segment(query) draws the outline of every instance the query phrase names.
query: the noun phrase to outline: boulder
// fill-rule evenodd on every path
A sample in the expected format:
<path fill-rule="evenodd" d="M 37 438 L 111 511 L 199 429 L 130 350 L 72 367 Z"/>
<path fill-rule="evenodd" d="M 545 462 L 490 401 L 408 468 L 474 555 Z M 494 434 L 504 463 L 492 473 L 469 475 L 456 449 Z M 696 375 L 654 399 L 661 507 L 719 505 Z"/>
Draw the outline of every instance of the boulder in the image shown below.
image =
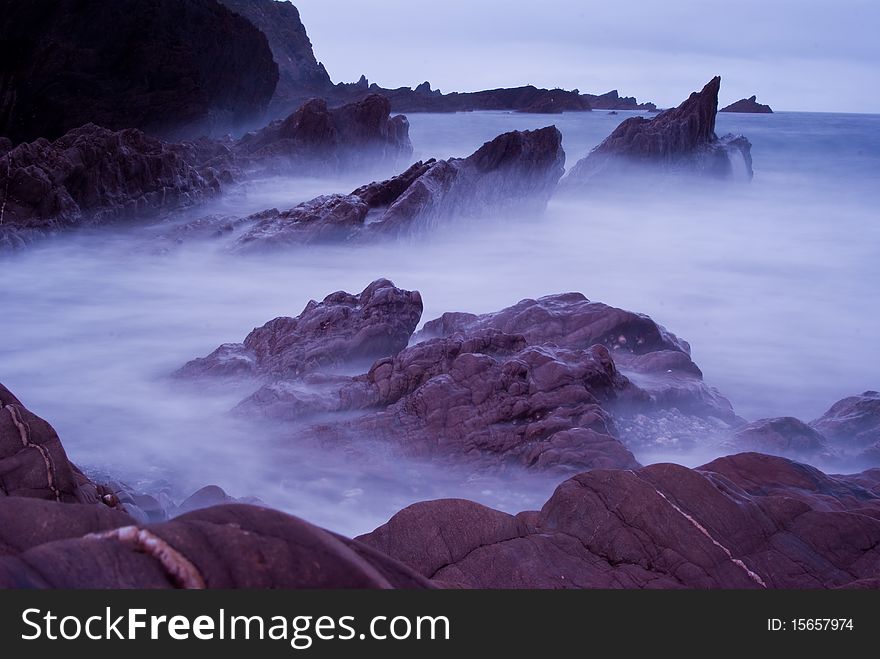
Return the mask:
<path fill-rule="evenodd" d="M 880 393 L 873 391 L 867 391 L 859 395 L 845 398 L 837 402 L 821 417 L 811 422 L 810 426 L 828 438 L 829 442 L 841 447 L 853 449 L 869 448 L 880 443 Z"/>
<path fill-rule="evenodd" d="M 719 110 L 719 112 L 744 113 L 774 113 L 769 105 L 761 104 L 756 101 L 756 96 L 753 95 L 747 99 L 741 99 Z"/>
<path fill-rule="evenodd" d="M 467 587 L 490 588 L 834 588 L 863 583 L 874 578 L 880 568 L 880 496 L 856 483 L 863 477 L 830 477 L 809 466 L 755 453 L 722 458 L 696 469 L 663 463 L 635 470 L 596 470 L 576 476 L 560 485 L 541 510 L 512 516 L 467 502 L 443 500 L 420 503 L 399 512 L 387 524 L 357 539 L 405 563 L 427 578 Z"/>
<path fill-rule="evenodd" d="M 259 119 L 273 95 L 279 72 L 265 37 L 249 21 L 212 0 L 115 0 L 111 4 L 100 0 L 42 0 L 38 2 L 2 0 L 0 10 L 0 133 L 18 143 L 43 138 L 53 140 L 84 124 L 93 123 L 112 130 L 135 128 L 164 135 L 189 135 L 196 131 L 215 131 L 221 134 L 230 128 Z"/>
<path fill-rule="evenodd" d="M 564 154 L 559 131 L 553 126 L 534 131 L 514 131 L 500 135 L 484 145 L 468 158 L 418 162 L 395 178 L 365 185 L 347 195 L 324 195 L 286 211 L 273 210 L 264 214 L 232 244 L 233 251 L 269 249 L 291 245 L 331 240 L 360 241 L 411 234 L 453 217 L 477 217 L 505 212 L 539 212 L 545 207 L 563 171 Z"/>
<path fill-rule="evenodd" d="M 176 372 L 177 377 L 187 378 L 217 375 L 246 375 L 272 377 L 297 377 L 316 370 L 332 368 L 372 360 L 399 352 L 406 346 L 421 317 L 422 301 L 419 292 L 400 289 L 385 278 L 373 282 L 357 295 L 340 291 L 329 295 L 321 302 L 310 301 L 300 315 L 294 318 L 279 317 L 252 331 L 241 344 L 225 344 L 206 357 L 191 361 Z"/>
<path fill-rule="evenodd" d="M 625 120 L 600 144 L 568 172 L 562 183 L 563 189 L 570 191 L 579 189 L 596 179 L 603 180 L 627 175 L 660 171 L 695 173 L 720 178 L 736 178 L 741 173 L 748 178 L 752 178 L 751 146 L 747 139 L 741 136 L 726 135 L 720 138 L 715 134 L 715 125 L 720 77 L 716 77 L 676 108 L 665 111 L 652 118 L 632 117 Z"/>

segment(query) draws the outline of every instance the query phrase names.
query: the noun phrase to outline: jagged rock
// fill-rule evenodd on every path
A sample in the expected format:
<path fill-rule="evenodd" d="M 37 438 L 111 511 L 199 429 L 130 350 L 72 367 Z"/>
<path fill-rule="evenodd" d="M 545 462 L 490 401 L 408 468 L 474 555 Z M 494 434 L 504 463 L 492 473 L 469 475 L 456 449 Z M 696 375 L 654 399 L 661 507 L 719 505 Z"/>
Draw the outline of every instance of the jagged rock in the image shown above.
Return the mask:
<path fill-rule="evenodd" d="M 357 539 L 403 562 L 427 578 L 470 588 L 833 588 L 869 582 L 880 568 L 880 496 L 858 483 L 877 480 L 867 473 L 853 477 L 830 477 L 813 468 L 780 458 L 750 453 L 720 459 L 693 470 L 664 463 L 635 470 L 595 470 L 563 482 L 541 510 L 512 516 L 461 500 L 442 500 L 415 504 L 395 515 L 387 524 Z"/>
<path fill-rule="evenodd" d="M 867 391 L 860 395 L 845 398 L 837 402 L 821 417 L 811 422 L 810 426 L 827 437 L 830 442 L 845 448 L 864 448 L 880 443 L 880 393 L 873 391 Z"/>
<path fill-rule="evenodd" d="M 404 115 L 390 116 L 390 103 L 384 96 L 373 94 L 360 101 L 329 109 L 325 100 L 316 98 L 308 101 L 285 119 L 273 122 L 265 128 L 248 134 L 236 142 L 233 149 L 237 158 L 246 162 L 241 164 L 246 169 L 278 167 L 314 173 L 316 168 L 335 171 L 343 167 L 352 168 L 385 163 L 395 164 L 409 158 L 413 152 L 408 132 L 409 123 Z"/>
<path fill-rule="evenodd" d="M 292 3 L 273 0 L 218 0 L 224 5 L 247 19 L 265 35 L 279 71 L 279 78 L 269 109 L 270 115 L 279 116 L 311 97 L 325 93 L 334 86 L 324 66 L 316 60 L 310 41 L 297 9 Z"/>
<path fill-rule="evenodd" d="M 23 551 L 0 557 L 0 587 L 32 588 L 430 588 L 433 584 L 403 565 L 362 544 L 331 533 L 280 512 L 245 505 L 226 505 L 193 512 L 161 524 L 138 526 L 121 519 L 95 521 L 84 507 L 66 506 L 60 524 L 44 530 L 45 543 L 24 547 Z M 95 530 L 84 537 L 71 537 L 71 527 Z"/>
<path fill-rule="evenodd" d="M 212 0 L 115 0 L 111 4 L 100 0 L 42 0 L 38 2 L 3 0 L 0 6 L 0 133 L 17 142 L 58 138 L 73 129 L 91 122 L 113 130 L 136 128 L 164 134 L 184 135 L 196 130 L 226 129 L 256 119 L 265 110 L 278 82 L 278 69 L 265 38 L 251 23 Z"/>
<path fill-rule="evenodd" d="M 450 217 L 471 217 L 504 211 L 525 212 L 543 210 L 563 170 L 564 156 L 559 131 L 553 126 L 533 131 L 514 131 L 500 135 L 464 159 L 418 162 L 401 174 L 389 180 L 362 186 L 348 195 L 326 195 L 304 203 L 288 211 L 267 213 L 237 240 L 231 248 L 235 251 L 259 249 L 328 240 L 359 240 L 407 234 Z"/>
<path fill-rule="evenodd" d="M 597 177 L 617 177 L 625 174 L 659 170 L 693 172 L 723 178 L 736 178 L 741 171 L 748 178 L 752 177 L 751 146 L 745 137 L 729 135 L 720 138 L 715 135 L 715 123 L 720 77 L 715 77 L 699 92 L 695 92 L 677 108 L 665 111 L 653 118 L 633 117 L 625 120 L 600 144 L 574 166 L 562 181 L 562 188 L 569 191 L 579 189 Z"/>
<path fill-rule="evenodd" d="M 790 417 L 763 419 L 750 424 L 738 430 L 728 444 L 736 451 L 752 451 L 797 459 L 811 460 L 829 457 L 830 451 L 823 436 L 796 418 Z"/>
<path fill-rule="evenodd" d="M 310 301 L 300 315 L 294 318 L 279 317 L 252 331 L 241 344 L 225 344 L 206 357 L 190 361 L 175 374 L 179 377 L 199 377 L 213 375 L 257 375 L 273 377 L 295 377 L 319 369 L 325 369 L 374 359 L 394 354 L 404 348 L 421 317 L 422 301 L 419 292 L 400 289 L 385 278 L 372 282 L 358 296 L 341 291 L 328 295 L 322 302 Z"/>
<path fill-rule="evenodd" d="M 90 124 L 71 131 L 52 143 L 42 139 L 19 145 L 0 158 L 0 224 L 36 234 L 57 229 L 142 216 L 190 205 L 219 192 L 221 183 L 212 169 L 196 169 L 176 148 L 133 129 L 113 131 Z"/>
<path fill-rule="evenodd" d="M 731 104 L 718 111 L 720 112 L 749 113 L 772 113 L 773 111 L 769 105 L 761 104 L 756 101 L 756 96 L 753 95 L 747 99 L 742 99 Z"/>

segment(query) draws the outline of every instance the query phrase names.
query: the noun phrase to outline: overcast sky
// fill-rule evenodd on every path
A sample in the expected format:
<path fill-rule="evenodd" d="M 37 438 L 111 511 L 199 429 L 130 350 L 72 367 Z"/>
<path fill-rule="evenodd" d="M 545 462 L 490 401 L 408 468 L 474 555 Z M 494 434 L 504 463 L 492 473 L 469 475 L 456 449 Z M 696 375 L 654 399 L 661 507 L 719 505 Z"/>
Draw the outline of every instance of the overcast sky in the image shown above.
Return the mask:
<path fill-rule="evenodd" d="M 722 75 L 722 104 L 757 93 L 759 100 L 781 110 L 880 112 L 880 0 L 551 0 L 379 0 L 295 0 L 315 49 L 335 82 L 356 80 L 362 73 L 384 87 L 413 86 L 426 79 L 444 91 L 465 91 L 527 84 L 578 89 L 597 94 L 613 89 L 665 107 L 674 105 L 717 73 Z"/>

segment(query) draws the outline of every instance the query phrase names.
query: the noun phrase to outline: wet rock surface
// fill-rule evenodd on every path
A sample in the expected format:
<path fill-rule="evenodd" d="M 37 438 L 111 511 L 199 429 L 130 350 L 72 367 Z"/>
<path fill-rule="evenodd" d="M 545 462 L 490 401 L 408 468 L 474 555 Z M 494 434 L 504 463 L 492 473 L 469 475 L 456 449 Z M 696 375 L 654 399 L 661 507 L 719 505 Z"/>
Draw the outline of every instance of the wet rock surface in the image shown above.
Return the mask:
<path fill-rule="evenodd" d="M 873 579 L 880 564 L 880 497 L 856 482 L 872 476 L 832 477 L 810 467 L 780 458 L 748 453 L 720 459 L 693 470 L 675 465 L 659 464 L 635 470 L 598 470 L 578 475 L 562 484 L 540 511 L 508 515 L 470 502 L 443 500 L 417 504 L 401 511 L 386 524 L 358 539 L 407 564 L 429 579 L 471 587 L 494 588 L 818 588 L 853 586 Z"/>

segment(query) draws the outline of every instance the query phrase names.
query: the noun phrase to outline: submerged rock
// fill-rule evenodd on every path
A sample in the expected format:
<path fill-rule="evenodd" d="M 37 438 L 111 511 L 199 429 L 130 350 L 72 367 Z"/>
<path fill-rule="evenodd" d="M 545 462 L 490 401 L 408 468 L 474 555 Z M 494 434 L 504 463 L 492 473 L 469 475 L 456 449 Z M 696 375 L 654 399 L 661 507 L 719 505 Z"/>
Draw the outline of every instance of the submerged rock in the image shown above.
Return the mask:
<path fill-rule="evenodd" d="M 265 214 L 233 244 L 232 250 L 240 251 L 325 241 L 350 241 L 408 234 L 451 217 L 472 217 L 501 212 L 533 212 L 544 209 L 563 171 L 564 155 L 559 131 L 553 126 L 533 131 L 513 131 L 496 137 L 467 158 L 419 162 L 392 179 L 363 186 L 347 195 L 324 195 L 286 211 L 276 211 Z"/>
<path fill-rule="evenodd" d="M 569 191 L 583 187 L 598 177 L 603 180 L 628 174 L 658 171 L 690 172 L 722 178 L 752 177 L 751 146 L 744 136 L 727 135 L 720 138 L 715 134 L 715 125 L 720 77 L 715 77 L 699 92 L 695 92 L 677 108 L 665 111 L 653 118 L 633 117 L 625 120 L 599 145 L 573 167 L 562 181 L 562 188 Z"/>
<path fill-rule="evenodd" d="M 300 315 L 294 318 L 279 317 L 254 330 L 239 344 L 225 344 L 206 357 L 190 361 L 175 374 L 185 378 L 219 375 L 245 375 L 277 377 L 296 377 L 312 371 L 372 360 L 399 352 L 406 346 L 421 317 L 422 301 L 419 292 L 400 289 L 385 278 L 372 282 L 358 296 L 341 291 L 328 295 L 322 302 L 310 301 Z"/>
<path fill-rule="evenodd" d="M 113 0 L 41 0 L 37 2 L 3 1 L 0 6 L 3 19 L 0 28 L 0 133 L 19 143 L 42 138 L 53 140 L 84 124 L 93 123 L 112 130 L 138 128 L 153 133 L 183 135 L 198 131 L 225 130 L 259 119 L 273 94 L 278 78 L 278 68 L 264 36 L 248 21 L 212 0 Z"/>
<path fill-rule="evenodd" d="M 742 99 L 723 108 L 718 112 L 745 113 L 774 113 L 769 105 L 761 104 L 756 101 L 756 96 L 753 95 L 747 99 Z"/>
<path fill-rule="evenodd" d="M 693 470 L 664 463 L 635 470 L 598 470 L 575 476 L 561 485 L 540 511 L 513 516 L 462 500 L 441 500 L 415 504 L 395 515 L 388 523 L 358 539 L 437 582 L 479 588 L 828 588 L 875 584 L 880 562 L 880 496 L 859 483 L 878 480 L 867 473 L 853 477 L 830 477 L 813 468 L 780 458 L 749 453 L 720 459 Z"/>

